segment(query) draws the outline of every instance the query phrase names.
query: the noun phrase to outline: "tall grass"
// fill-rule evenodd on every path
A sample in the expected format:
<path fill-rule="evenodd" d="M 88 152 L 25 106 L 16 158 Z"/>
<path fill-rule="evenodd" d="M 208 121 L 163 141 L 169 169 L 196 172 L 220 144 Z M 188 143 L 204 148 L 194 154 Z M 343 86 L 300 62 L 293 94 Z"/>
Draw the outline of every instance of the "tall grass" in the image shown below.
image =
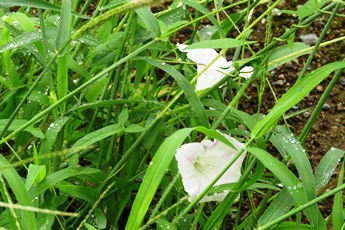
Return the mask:
<path fill-rule="evenodd" d="M 326 99 L 331 93 L 345 66 L 343 59 L 311 70 L 316 53 L 322 47 L 334 46 L 345 37 L 339 37 L 327 41 L 323 40 L 336 18 L 345 16 L 340 14 L 343 4 L 339 2 L 309 0 L 297 10 L 285 9 L 282 1 L 196 1 L 192 0 L 158 1 L 153 0 L 85 1 L 78 0 L 46 1 L 36 0 L 8 1 L 0 2 L 0 132 L 0 226 L 9 229 L 256 229 L 344 229 L 344 149 L 330 148 L 315 169 L 304 147 L 304 143 Z M 204 194 L 217 192 L 216 179 L 192 202 L 188 201 L 174 157 L 177 149 L 184 143 L 199 141 L 205 137 L 227 142 L 215 129 L 231 135 L 246 145 L 237 153 L 248 152 L 242 168 L 242 176 L 237 183 L 224 186 L 231 191 L 222 202 L 198 203 Z M 212 60 L 203 70 L 197 71 L 193 62 L 177 48 L 176 43 L 184 43 L 195 49 L 211 48 L 220 51 L 218 57 L 227 54 L 232 56 L 234 70 L 215 85 L 202 91 L 195 91 L 195 82 L 217 59 Z M 283 96 L 274 94 L 276 105 L 265 114 L 260 113 L 266 87 L 271 88 L 271 71 L 301 57 L 307 57 L 307 62 L 294 83 Z M 321 82 L 329 76 L 333 78 L 298 138 L 289 128 L 289 117 L 285 113 L 306 97 Z M 327 18 L 324 28 L 315 45 L 309 46 L 294 39 L 299 30 L 311 27 L 313 22 L 322 17 Z M 275 35 L 271 25 L 278 16 L 271 13 L 277 6 L 286 17 L 297 17 L 298 23 L 286 28 L 283 34 Z M 239 110 L 248 91 L 254 85 L 258 86 L 257 114 Z M 326 216 L 318 203 L 333 196 L 332 213 Z M 239 78 L 239 70 L 246 66 L 254 67 L 253 75 L 249 79 Z M 251 35 L 256 28 L 266 29 L 262 39 Z M 218 178 L 234 163 L 230 162 Z M 334 182 L 333 188 L 325 190 L 328 185 Z"/>

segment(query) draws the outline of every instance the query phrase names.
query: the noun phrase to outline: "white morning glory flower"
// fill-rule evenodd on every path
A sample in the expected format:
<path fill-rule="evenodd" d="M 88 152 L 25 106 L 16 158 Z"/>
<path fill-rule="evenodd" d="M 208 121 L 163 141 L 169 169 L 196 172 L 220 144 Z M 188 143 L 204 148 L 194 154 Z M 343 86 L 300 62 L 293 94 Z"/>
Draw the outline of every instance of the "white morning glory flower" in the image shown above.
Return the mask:
<path fill-rule="evenodd" d="M 197 142 L 184 144 L 178 149 L 175 157 L 177 161 L 179 170 L 181 174 L 184 188 L 189 195 L 188 200 L 191 202 L 212 182 L 232 159 L 236 156 L 238 151 L 245 145 L 228 135 L 224 135 L 234 146 L 237 150 L 232 148 L 220 141 L 216 140 L 213 141 L 209 140 L 203 140 L 201 143 Z M 223 175 L 216 183 L 214 186 L 225 184 L 238 182 L 241 175 L 241 166 L 245 157 L 246 153 L 245 151 Z M 224 191 L 223 193 L 215 194 L 211 196 L 205 196 L 198 202 L 218 201 L 222 201 L 228 193 L 228 191 Z"/>
<path fill-rule="evenodd" d="M 202 90 L 210 88 L 224 78 L 228 74 L 234 70 L 234 68 L 232 65 L 232 61 L 227 62 L 224 57 L 220 56 L 203 74 L 201 74 L 197 80 L 196 87 L 196 91 Z M 185 50 L 189 46 L 182 44 L 177 44 L 178 49 L 183 52 L 187 52 L 187 57 L 193 61 L 197 63 L 197 69 L 198 73 L 202 71 L 218 54 L 214 49 L 207 49 L 209 48 L 201 49 L 195 49 Z M 248 66 L 241 69 L 239 76 L 243 77 L 243 78 L 247 79 L 251 77 L 253 71 L 252 67 Z"/>

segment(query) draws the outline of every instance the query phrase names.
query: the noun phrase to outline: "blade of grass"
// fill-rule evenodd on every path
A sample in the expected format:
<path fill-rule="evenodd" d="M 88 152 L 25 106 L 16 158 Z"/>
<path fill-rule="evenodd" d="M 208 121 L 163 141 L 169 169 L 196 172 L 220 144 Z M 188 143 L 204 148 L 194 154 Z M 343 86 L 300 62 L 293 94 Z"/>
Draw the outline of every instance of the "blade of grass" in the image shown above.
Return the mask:
<path fill-rule="evenodd" d="M 143 181 L 141 185 L 137 195 L 135 199 L 127 222 L 126 229 L 138 229 L 141 225 L 143 221 L 150 204 L 159 185 L 161 180 L 172 160 L 175 155 L 177 149 L 193 129 L 191 128 L 179 130 L 165 140 L 156 153 L 153 158 L 148 168 Z"/>
<path fill-rule="evenodd" d="M 269 229 L 273 226 L 279 223 L 295 214 L 300 212 L 312 205 L 316 203 L 326 199 L 326 198 L 331 196 L 345 189 L 345 184 L 341 184 L 341 185 L 330 191 L 322 195 L 317 197 L 317 198 L 310 201 L 305 204 L 301 205 L 298 207 L 281 216 L 273 221 L 267 224 L 262 226 L 259 226 L 255 229 L 260 230 Z"/>
<path fill-rule="evenodd" d="M 118 124 L 114 124 L 105 127 L 93 132 L 89 133 L 85 136 L 77 141 L 73 146 L 73 147 L 84 146 L 88 146 L 93 144 L 108 137 L 124 131 L 124 127 Z"/>
<path fill-rule="evenodd" d="M 335 194 L 334 200 L 332 208 L 332 219 L 333 229 L 341 229 L 344 224 L 344 218 L 345 220 L 344 213 L 344 203 L 343 192 L 337 192 L 339 193 Z M 340 171 L 339 174 L 337 186 L 340 187 L 344 182 L 344 174 L 345 162 L 344 160 Z"/>
<path fill-rule="evenodd" d="M 280 118 L 283 114 L 285 112 L 300 101 L 314 88 L 332 72 L 337 69 L 345 68 L 345 61 L 340 62 L 336 62 L 325 65 L 319 68 L 312 72 L 307 76 L 299 81 L 286 93 L 279 99 L 277 103 L 273 108 L 255 127 L 252 132 L 252 137 L 257 138 L 262 136 L 277 123 Z"/>
<path fill-rule="evenodd" d="M 281 143 L 283 143 L 284 147 L 291 158 L 297 170 L 306 195 L 308 202 L 316 197 L 316 191 L 314 178 L 312 168 L 305 150 L 303 148 L 298 140 L 290 133 L 285 130 L 279 129 L 275 135 Z M 315 228 L 318 228 L 318 219 L 319 214 L 318 212 L 318 208 L 315 204 L 314 206 L 310 207 L 311 218 L 311 222 L 314 223 Z M 322 224 L 322 220 L 321 222 L 319 224 Z"/>
<path fill-rule="evenodd" d="M 140 58 L 140 60 L 144 60 L 153 65 L 163 70 L 172 76 L 177 82 L 185 94 L 191 106 L 196 114 L 200 120 L 202 126 L 209 127 L 209 124 L 207 115 L 205 110 L 200 100 L 196 94 L 194 89 L 193 88 L 184 76 L 170 65 L 152 59 L 146 58 Z"/>
<path fill-rule="evenodd" d="M 213 15 L 209 15 L 208 14 L 210 13 L 208 9 L 196 2 L 195 2 L 188 0 L 182 0 L 180 1 L 194 8 L 199 11 L 205 15 L 207 15 L 207 17 L 213 24 L 217 29 L 218 34 L 219 32 L 219 37 L 223 38 L 224 37 L 225 37 L 224 33 L 220 25 L 216 19 L 215 19 Z"/>
<path fill-rule="evenodd" d="M 5 158 L 1 155 L 0 156 L 0 165 L 2 166 L 6 166 L 6 168 L 1 170 L 0 174 L 1 173 L 7 181 L 19 204 L 25 206 L 33 206 L 29 194 L 26 189 L 22 179 L 18 174 L 16 171 Z M 29 229 L 37 229 L 36 223 L 36 219 L 34 213 L 29 211 L 23 210 L 22 212 L 23 224 L 25 224 L 28 230 Z"/>
<path fill-rule="evenodd" d="M 63 0 L 61 8 L 60 21 L 57 38 L 56 43 L 56 50 L 62 50 L 58 58 L 57 77 L 57 93 L 58 99 L 62 98 L 67 95 L 68 87 L 68 63 L 70 46 L 69 43 L 70 38 L 71 16 L 71 0 Z M 60 106 L 62 115 L 65 111 L 65 102 Z M 66 47 L 65 44 L 68 44 Z"/>
<path fill-rule="evenodd" d="M 136 12 L 138 15 L 143 21 L 147 27 L 147 28 L 153 35 L 153 37 L 160 37 L 161 33 L 159 25 L 157 20 L 153 13 L 151 11 L 149 7 L 142 7 L 144 8 L 136 9 Z"/>
<path fill-rule="evenodd" d="M 286 188 L 283 188 L 279 193 L 270 205 L 261 216 L 258 221 L 258 226 L 267 224 L 285 214 L 290 210 L 294 203 L 294 200 L 290 193 L 288 192 Z"/>
<path fill-rule="evenodd" d="M 6 1 L 1 1 L 1 5 L 4 6 L 12 7 L 13 6 L 24 6 L 28 7 L 39 8 L 49 10 L 60 11 L 61 9 L 60 7 L 56 5 L 43 0 L 8 0 Z M 73 16 L 74 15 L 81 18 L 88 19 L 88 17 L 80 14 L 78 13 L 73 12 Z"/>
<path fill-rule="evenodd" d="M 331 148 L 325 155 L 320 162 L 317 167 L 315 171 L 314 176 L 316 184 L 316 190 L 319 192 L 329 181 L 334 172 L 342 157 L 344 157 L 345 151 L 341 149 L 333 148 Z"/>
<path fill-rule="evenodd" d="M 86 174 L 94 174 L 99 172 L 101 170 L 90 168 L 77 168 L 69 167 L 65 169 L 63 169 L 48 175 L 43 181 L 36 186 L 32 188 L 29 192 L 30 197 L 33 199 L 38 196 L 42 194 L 44 194 L 45 191 L 51 187 L 64 180 L 71 177 Z"/>
<path fill-rule="evenodd" d="M 342 69 L 337 70 L 331 81 L 326 88 L 314 109 L 311 115 L 298 138 L 303 145 L 312 127 L 316 120 L 316 119 L 321 111 L 322 107 L 331 93 L 331 92 L 335 86 L 343 72 L 343 69 L 345 68 L 340 68 Z"/>
<path fill-rule="evenodd" d="M 6 212 L 3 212 L 2 215 L 3 215 L 7 214 L 6 223 L 7 224 L 9 225 L 11 229 L 16 229 L 21 230 L 20 218 L 18 216 L 18 212 L 11 206 L 10 205 L 13 205 L 13 202 L 9 193 L 2 175 L 0 173 L 0 192 L 2 196 L 2 198 L 5 204 L 9 205 L 6 210 Z M 5 226 L 5 223 L 1 223 L 1 226 Z M 2 206 L 6 207 L 5 205 Z"/>
<path fill-rule="evenodd" d="M 282 163 L 275 158 L 266 151 L 255 147 L 248 147 L 247 150 L 260 160 L 281 182 L 293 197 L 298 205 L 302 205 L 308 202 L 308 199 L 305 192 L 303 185 L 299 179 Z M 316 225 L 317 224 L 316 220 L 320 224 L 320 221 L 318 220 L 319 216 L 315 217 L 318 218 L 315 220 L 313 214 L 310 209 L 305 209 L 304 212 L 308 219 Z M 325 224 L 319 225 L 319 229 L 326 229 Z"/>

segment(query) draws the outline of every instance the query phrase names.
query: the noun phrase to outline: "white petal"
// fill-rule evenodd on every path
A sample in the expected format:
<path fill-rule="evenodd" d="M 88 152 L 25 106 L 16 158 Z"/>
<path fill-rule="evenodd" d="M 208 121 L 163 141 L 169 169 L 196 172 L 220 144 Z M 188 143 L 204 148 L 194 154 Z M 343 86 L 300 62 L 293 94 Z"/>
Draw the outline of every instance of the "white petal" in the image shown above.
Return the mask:
<path fill-rule="evenodd" d="M 245 78 L 245 79 L 249 79 L 252 75 L 254 70 L 254 68 L 250 66 L 245 66 L 245 67 L 241 69 L 239 76 Z"/>
<path fill-rule="evenodd" d="M 234 69 L 230 66 L 232 62 L 228 62 L 223 56 L 220 56 L 204 73 L 200 75 L 197 81 L 196 87 L 196 91 L 203 90 L 207 88 L 211 88 L 213 86 L 225 77 L 229 73 Z M 177 44 L 178 49 L 183 52 L 187 52 L 187 57 L 193 61 L 197 63 L 197 70 L 199 74 L 203 70 L 209 63 L 215 59 L 218 54 L 214 49 L 196 49 L 184 50 L 189 46 L 182 44 Z"/>
<path fill-rule="evenodd" d="M 191 143 L 183 145 L 177 150 L 176 158 L 178 162 L 178 166 L 182 177 L 182 181 L 186 192 L 190 195 L 189 201 L 193 201 L 216 177 L 236 155 L 239 149 L 243 147 L 244 145 L 228 135 L 224 135 L 234 146 L 238 150 L 236 150 L 217 140 L 213 141 L 208 140 L 204 140 L 200 143 Z M 237 182 L 241 175 L 241 166 L 246 154 L 244 152 L 214 185 L 218 185 Z M 220 201 L 224 199 L 228 192 L 223 192 L 215 195 L 203 197 L 199 202 Z"/>

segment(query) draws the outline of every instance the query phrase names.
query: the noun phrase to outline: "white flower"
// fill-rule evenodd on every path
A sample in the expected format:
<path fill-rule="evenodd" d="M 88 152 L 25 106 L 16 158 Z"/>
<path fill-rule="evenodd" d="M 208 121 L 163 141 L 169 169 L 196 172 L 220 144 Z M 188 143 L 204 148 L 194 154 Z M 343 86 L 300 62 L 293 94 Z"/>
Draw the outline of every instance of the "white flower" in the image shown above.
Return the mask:
<path fill-rule="evenodd" d="M 234 68 L 231 61 L 228 62 L 224 57 L 220 56 L 204 73 L 200 75 L 197 81 L 196 86 L 196 91 L 203 90 L 207 88 L 210 88 L 224 78 L 228 74 L 234 70 Z M 197 69 L 198 73 L 202 71 L 218 54 L 214 49 L 196 49 L 184 50 L 189 46 L 182 44 L 177 44 L 178 49 L 183 52 L 187 52 L 187 57 L 193 61 L 197 63 Z M 247 79 L 251 77 L 253 71 L 253 67 L 244 67 L 240 72 L 239 76 Z"/>
<path fill-rule="evenodd" d="M 224 135 L 234 146 L 237 150 L 230 147 L 222 142 L 217 140 L 213 141 L 207 140 L 203 140 L 200 144 L 199 142 L 184 144 L 178 149 L 175 157 L 178 163 L 178 167 L 182 177 L 182 180 L 185 191 L 189 194 L 189 202 L 193 201 L 220 173 L 237 154 L 237 153 L 244 145 L 228 135 Z M 247 152 L 244 152 L 223 175 L 216 183 L 214 186 L 225 184 L 238 182 L 241 175 L 241 166 Z M 215 194 L 211 196 L 204 196 L 199 202 L 218 201 L 222 201 L 228 193 L 228 191 L 224 191 L 223 193 Z"/>

